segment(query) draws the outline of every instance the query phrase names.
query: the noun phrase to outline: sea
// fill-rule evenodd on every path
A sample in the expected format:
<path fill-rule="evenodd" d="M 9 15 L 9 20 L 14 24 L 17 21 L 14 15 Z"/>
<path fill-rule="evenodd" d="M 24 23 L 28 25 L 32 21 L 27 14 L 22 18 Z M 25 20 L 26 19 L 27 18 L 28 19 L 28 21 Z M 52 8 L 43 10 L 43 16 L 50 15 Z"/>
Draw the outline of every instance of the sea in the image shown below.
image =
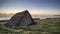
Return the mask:
<path fill-rule="evenodd" d="M 50 15 L 52 16 L 32 16 L 32 18 L 38 18 L 42 19 L 51 18 L 59 18 L 60 16 L 54 16 Z M 8 16 L 6 17 L 0 17 L 0 20 L 10 20 L 12 16 Z"/>

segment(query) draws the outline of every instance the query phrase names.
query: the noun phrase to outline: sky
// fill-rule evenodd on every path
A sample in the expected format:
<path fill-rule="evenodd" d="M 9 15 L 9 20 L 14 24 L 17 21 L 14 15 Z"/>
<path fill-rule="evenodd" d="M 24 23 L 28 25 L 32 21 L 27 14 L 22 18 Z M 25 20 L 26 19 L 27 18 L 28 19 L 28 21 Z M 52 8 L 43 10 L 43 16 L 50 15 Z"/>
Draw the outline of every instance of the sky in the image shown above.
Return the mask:
<path fill-rule="evenodd" d="M 38 16 L 43 15 L 60 15 L 60 0 L 0 0 L 0 13 L 4 13 L 9 14 L 13 13 L 14 14 L 18 12 L 25 11 L 23 10 L 28 10 L 29 11 L 31 15 L 40 15 Z"/>

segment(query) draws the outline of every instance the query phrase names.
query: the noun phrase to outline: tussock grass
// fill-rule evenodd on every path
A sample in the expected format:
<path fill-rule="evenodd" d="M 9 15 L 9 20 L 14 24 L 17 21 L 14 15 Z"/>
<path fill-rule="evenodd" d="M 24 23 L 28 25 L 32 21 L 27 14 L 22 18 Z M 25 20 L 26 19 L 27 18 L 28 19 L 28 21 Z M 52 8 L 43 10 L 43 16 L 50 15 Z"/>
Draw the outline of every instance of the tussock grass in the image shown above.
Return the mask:
<path fill-rule="evenodd" d="M 26 26 L 21 26 L 16 28 L 12 27 L 11 28 L 5 27 L 5 25 L 4 24 L 8 22 L 1 22 L 0 25 L 0 34 L 60 34 L 59 31 L 60 33 L 60 18 L 48 18 L 46 19 L 35 20 L 33 21 L 38 22 L 34 25 Z"/>

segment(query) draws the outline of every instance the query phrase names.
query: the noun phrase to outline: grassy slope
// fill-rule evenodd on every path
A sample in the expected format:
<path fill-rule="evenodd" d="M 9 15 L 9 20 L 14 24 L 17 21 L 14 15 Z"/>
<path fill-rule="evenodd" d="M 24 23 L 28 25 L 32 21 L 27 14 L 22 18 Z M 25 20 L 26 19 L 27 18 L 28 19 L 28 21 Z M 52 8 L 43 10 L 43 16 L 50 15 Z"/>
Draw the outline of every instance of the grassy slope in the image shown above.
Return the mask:
<path fill-rule="evenodd" d="M 0 25 L 0 34 L 59 34 L 60 30 L 60 18 L 49 18 L 47 19 L 35 20 L 35 22 L 38 22 L 34 25 L 30 26 L 21 26 L 17 28 L 12 27 L 10 28 L 5 27 L 4 24 L 7 22 L 1 22 Z"/>

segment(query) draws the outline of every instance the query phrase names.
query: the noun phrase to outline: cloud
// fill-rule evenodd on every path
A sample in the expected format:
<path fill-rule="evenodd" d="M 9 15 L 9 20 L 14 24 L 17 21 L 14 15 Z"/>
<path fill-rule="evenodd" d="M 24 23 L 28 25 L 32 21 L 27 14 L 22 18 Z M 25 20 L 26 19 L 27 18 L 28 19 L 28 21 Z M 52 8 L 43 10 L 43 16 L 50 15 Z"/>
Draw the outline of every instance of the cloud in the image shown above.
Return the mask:
<path fill-rule="evenodd" d="M 29 12 L 33 15 L 60 15 L 60 10 L 32 10 Z"/>
<path fill-rule="evenodd" d="M 29 11 L 31 15 L 60 15 L 60 10 L 52 10 L 40 9 L 28 9 L 28 11 Z M 24 9 L 4 9 L 6 10 L 2 9 L 4 10 L 0 10 L 0 13 L 4 13 L 11 14 L 11 13 L 15 14 L 15 13 L 24 11 Z"/>

